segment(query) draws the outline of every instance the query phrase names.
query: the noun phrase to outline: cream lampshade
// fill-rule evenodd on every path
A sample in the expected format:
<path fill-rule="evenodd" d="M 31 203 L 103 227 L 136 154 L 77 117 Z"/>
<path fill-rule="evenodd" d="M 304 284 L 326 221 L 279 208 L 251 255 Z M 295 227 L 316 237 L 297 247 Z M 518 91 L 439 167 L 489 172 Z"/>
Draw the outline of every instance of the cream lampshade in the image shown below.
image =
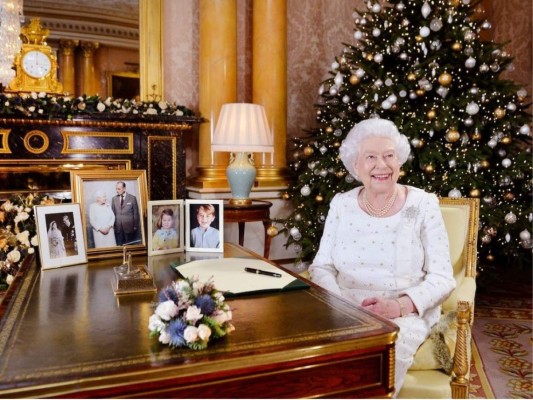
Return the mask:
<path fill-rule="evenodd" d="M 229 103 L 222 106 L 212 141 L 211 147 L 212 151 L 223 152 L 231 152 L 230 163 L 226 170 L 226 174 L 232 193 L 231 204 L 251 204 L 250 192 L 256 178 L 256 169 L 254 165 L 252 152 L 273 152 L 273 139 L 268 124 L 264 107 L 260 105 L 247 103 Z"/>

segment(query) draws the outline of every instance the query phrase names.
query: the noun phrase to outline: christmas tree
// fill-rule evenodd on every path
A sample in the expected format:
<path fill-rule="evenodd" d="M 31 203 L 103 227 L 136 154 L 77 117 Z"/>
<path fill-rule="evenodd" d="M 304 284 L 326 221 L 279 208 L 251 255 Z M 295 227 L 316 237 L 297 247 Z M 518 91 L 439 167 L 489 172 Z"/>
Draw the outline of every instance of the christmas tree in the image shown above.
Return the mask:
<path fill-rule="evenodd" d="M 479 33 L 490 28 L 490 22 L 483 20 L 478 2 L 467 0 L 392 0 L 388 2 L 368 1 L 367 10 L 355 10 L 355 44 L 344 44 L 345 48 L 332 65 L 330 76 L 319 88 L 319 100 L 315 107 L 317 126 L 301 138 L 294 139 L 295 149 L 290 167 L 296 178 L 282 197 L 292 202 L 293 211 L 288 218 L 280 221 L 284 225 L 280 232 L 287 235 L 287 246 L 294 245 L 301 261 L 311 261 L 318 249 L 330 201 L 336 193 L 352 189 L 357 182 L 348 174 L 338 156 L 339 145 L 352 127 L 361 120 L 377 116 L 393 121 L 410 140 L 412 147 L 411 159 L 403 166 L 400 183 L 419 187 L 443 197 L 476 197 L 481 199 L 479 243 L 479 256 L 481 261 L 505 260 L 504 266 L 511 262 L 531 265 L 532 178 L 531 169 L 531 134 L 526 91 L 517 84 L 500 76 L 504 70 L 512 67 L 512 57 L 503 50 L 503 45 L 482 40 Z"/>

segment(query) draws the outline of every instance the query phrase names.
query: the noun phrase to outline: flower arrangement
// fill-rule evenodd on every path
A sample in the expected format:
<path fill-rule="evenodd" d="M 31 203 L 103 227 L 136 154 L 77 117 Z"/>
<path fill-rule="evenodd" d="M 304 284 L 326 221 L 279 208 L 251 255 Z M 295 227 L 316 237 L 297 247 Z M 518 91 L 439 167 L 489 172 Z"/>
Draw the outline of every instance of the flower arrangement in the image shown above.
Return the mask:
<path fill-rule="evenodd" d="M 36 225 L 33 206 L 43 204 L 54 204 L 54 200 L 45 196 L 40 196 L 31 194 L 27 195 L 17 194 L 10 199 L 4 202 L 0 207 L 0 290 L 5 290 L 10 285 L 19 269 L 21 263 L 28 254 L 33 254 L 38 243 L 36 232 Z"/>
<path fill-rule="evenodd" d="M 187 347 L 197 350 L 206 349 L 210 340 L 220 338 L 231 332 L 235 329 L 231 322 L 232 318 L 232 312 L 222 293 L 215 289 L 214 283 L 212 278 L 205 283 L 199 282 L 198 277 L 177 280 L 159 292 L 159 301 L 154 314 L 150 317 L 148 326 L 151 338 L 158 337 L 159 342 L 174 348 L 181 347 Z"/>
<path fill-rule="evenodd" d="M 133 99 L 114 99 L 110 97 L 103 99 L 97 95 L 91 96 L 83 95 L 78 97 L 60 96 L 51 95 L 45 92 L 33 92 L 20 94 L 10 93 L 0 93 L 0 114 L 30 117 L 71 119 L 78 115 L 91 114 L 115 114 L 146 116 L 160 115 L 173 116 L 194 116 L 193 112 L 186 107 L 170 103 L 163 100 L 156 100 L 144 102 Z"/>

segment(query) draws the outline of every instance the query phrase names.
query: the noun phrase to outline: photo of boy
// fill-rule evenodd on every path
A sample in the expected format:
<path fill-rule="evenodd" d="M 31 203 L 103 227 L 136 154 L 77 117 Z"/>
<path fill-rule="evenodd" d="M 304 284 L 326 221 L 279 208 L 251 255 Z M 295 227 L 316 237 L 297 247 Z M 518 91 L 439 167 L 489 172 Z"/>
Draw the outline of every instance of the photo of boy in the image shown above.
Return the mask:
<path fill-rule="evenodd" d="M 191 247 L 202 248 L 220 248 L 220 233 L 218 229 L 212 226 L 216 218 L 216 209 L 214 205 L 210 204 L 203 204 L 197 207 L 195 217 L 198 225 L 190 231 L 190 243 Z M 193 221 L 193 217 L 191 214 L 191 226 L 197 225 Z"/>

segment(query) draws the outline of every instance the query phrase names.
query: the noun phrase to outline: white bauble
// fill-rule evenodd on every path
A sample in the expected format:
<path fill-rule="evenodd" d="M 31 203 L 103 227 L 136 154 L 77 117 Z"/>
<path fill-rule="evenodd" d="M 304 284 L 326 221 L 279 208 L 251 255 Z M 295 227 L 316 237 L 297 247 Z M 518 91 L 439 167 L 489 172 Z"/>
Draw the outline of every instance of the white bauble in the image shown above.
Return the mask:
<path fill-rule="evenodd" d="M 512 163 L 512 161 L 508 158 L 506 158 L 502 160 L 502 166 L 504 166 L 506 168 L 510 167 Z"/>
<path fill-rule="evenodd" d="M 511 224 L 512 224 L 516 223 L 517 219 L 516 215 L 512 212 L 509 212 L 509 213 L 505 215 L 504 219 L 506 223 Z"/>
<path fill-rule="evenodd" d="M 465 67 L 470 69 L 475 67 L 476 63 L 476 59 L 472 58 L 474 57 L 469 57 L 465 62 Z"/>
<path fill-rule="evenodd" d="M 381 103 L 381 105 L 382 109 L 387 110 L 388 110 L 392 107 L 392 103 L 387 99 L 385 100 Z"/>
<path fill-rule="evenodd" d="M 456 199 L 461 198 L 462 194 L 461 193 L 458 189 L 454 188 L 455 189 L 450 190 L 448 194 L 448 197 Z"/>
<path fill-rule="evenodd" d="M 424 26 L 422 27 L 421 27 L 419 32 L 420 36 L 424 37 L 428 37 L 430 34 L 430 29 L 428 27 Z"/>
<path fill-rule="evenodd" d="M 521 126 L 519 132 L 524 135 L 529 135 L 531 131 L 529 125 L 525 124 L 526 125 Z"/>
<path fill-rule="evenodd" d="M 478 104 L 474 102 L 470 102 L 466 107 L 466 112 L 470 115 L 474 115 L 478 113 L 479 112 L 479 108 Z"/>
<path fill-rule="evenodd" d="M 308 185 L 304 185 L 301 189 L 300 191 L 303 196 L 309 196 L 311 194 L 311 190 L 309 186 Z"/>
<path fill-rule="evenodd" d="M 528 240 L 532 237 L 531 236 L 530 232 L 526 229 L 522 231 L 521 231 L 519 235 L 520 239 L 523 240 Z"/>

